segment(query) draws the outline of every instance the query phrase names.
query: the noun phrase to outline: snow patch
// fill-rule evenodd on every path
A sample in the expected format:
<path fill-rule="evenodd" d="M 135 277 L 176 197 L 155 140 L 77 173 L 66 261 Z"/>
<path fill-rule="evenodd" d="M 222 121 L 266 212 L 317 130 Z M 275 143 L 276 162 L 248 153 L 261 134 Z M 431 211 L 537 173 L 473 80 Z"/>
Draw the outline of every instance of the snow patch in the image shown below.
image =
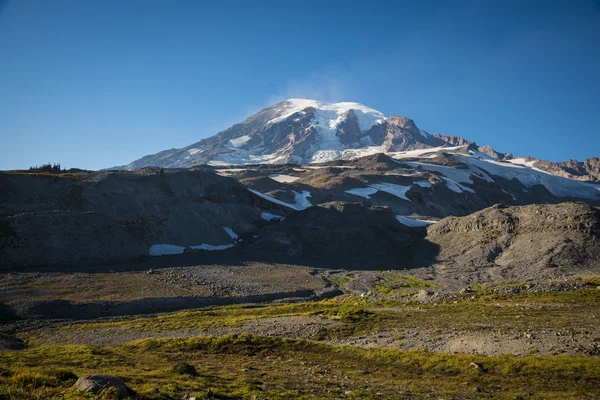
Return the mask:
<path fill-rule="evenodd" d="M 440 147 L 430 148 L 413 150 L 400 152 L 394 152 L 386 153 L 391 157 L 396 159 L 413 158 L 420 158 L 434 157 L 438 155 L 437 153 L 444 152 L 453 152 L 464 148 L 464 146 L 446 147 L 442 146 Z"/>
<path fill-rule="evenodd" d="M 310 207 L 313 206 L 308 199 L 311 195 L 310 192 L 306 191 L 302 191 L 302 193 L 294 192 L 295 196 L 295 205 L 297 209 L 302 210 Z"/>
<path fill-rule="evenodd" d="M 503 189 L 501 189 L 502 191 L 512 197 L 512 199 L 516 201 L 517 199 L 516 197 L 507 191 Z"/>
<path fill-rule="evenodd" d="M 156 244 L 149 247 L 149 256 L 155 256 L 172 255 L 183 254 L 186 248 L 198 250 L 204 250 L 213 251 L 224 250 L 230 248 L 234 246 L 234 244 L 218 245 L 203 244 L 184 247 L 170 244 Z"/>
<path fill-rule="evenodd" d="M 229 140 L 229 144 L 234 148 L 236 148 L 244 146 L 251 138 L 249 135 L 245 135 L 234 139 Z"/>
<path fill-rule="evenodd" d="M 219 251 L 224 250 L 230 248 L 234 246 L 234 244 L 220 245 L 201 244 L 201 245 L 188 246 L 192 249 L 200 250 L 215 251 Z"/>
<path fill-rule="evenodd" d="M 406 217 L 405 216 L 397 215 L 396 218 L 400 223 L 406 226 L 413 227 L 426 227 L 437 222 L 435 221 L 420 220 Z"/>
<path fill-rule="evenodd" d="M 385 192 L 408 201 L 412 201 L 405 195 L 410 189 L 412 185 L 407 186 L 394 184 L 390 183 L 381 183 L 379 184 L 372 184 L 365 188 L 358 188 L 347 190 L 346 193 L 370 199 L 370 195 L 371 196 L 379 191 Z M 422 187 L 431 187 L 431 183 L 427 181 L 420 181 L 412 183 L 418 185 Z"/>
<path fill-rule="evenodd" d="M 386 118 L 382 113 L 358 103 L 347 102 L 337 103 L 328 103 L 305 99 L 291 99 L 283 103 L 283 109 L 278 117 L 271 119 L 268 123 L 273 124 L 284 120 L 289 117 L 310 107 L 315 109 L 313 120 L 311 122 L 317 131 L 317 141 L 312 150 L 313 154 L 311 158 L 312 163 L 329 161 L 341 158 L 344 147 L 337 136 L 337 130 L 340 125 L 346 118 L 349 111 L 353 112 L 356 118 L 360 131 L 365 132 L 369 130 L 375 125 L 383 123 Z"/>
<path fill-rule="evenodd" d="M 364 132 L 372 128 L 374 125 L 383 123 L 386 118 L 382 113 L 359 103 L 350 102 L 328 103 L 307 99 L 289 99 L 284 104 L 284 109 L 281 115 L 269 121 L 268 123 L 275 123 L 284 120 L 294 114 L 302 111 L 307 108 L 311 107 L 316 109 L 317 114 L 323 114 L 324 116 L 320 122 L 327 122 L 326 127 L 331 130 L 336 130 L 338 125 L 343 121 L 347 112 L 352 110 L 356 116 L 360 130 Z"/>
<path fill-rule="evenodd" d="M 425 181 L 425 180 L 423 181 L 418 181 L 413 183 L 417 185 L 419 185 L 417 186 L 428 188 L 432 186 L 432 185 L 429 181 Z"/>
<path fill-rule="evenodd" d="M 258 196 L 263 198 L 274 203 L 299 211 L 307 208 L 313 206 L 307 198 L 312 196 L 309 191 L 304 191 L 300 193 L 294 191 L 295 199 L 295 204 L 290 204 L 277 199 L 252 189 L 247 189 Z"/>
<path fill-rule="evenodd" d="M 223 227 L 223 228 L 226 232 L 234 241 L 238 239 L 239 237 L 231 228 L 224 226 Z"/>
<path fill-rule="evenodd" d="M 516 179 L 526 187 L 530 188 L 536 185 L 543 185 L 549 192 L 558 197 L 573 197 L 586 198 L 598 200 L 600 197 L 600 185 L 583 182 L 576 180 L 558 176 L 533 168 L 526 165 L 534 162 L 527 162 L 525 166 L 520 165 L 513 163 L 502 162 L 493 160 L 486 160 L 470 159 L 464 158 L 465 162 L 478 168 L 486 171 L 493 175 L 497 175 L 509 180 Z"/>
<path fill-rule="evenodd" d="M 150 256 L 172 255 L 179 254 L 183 254 L 185 247 L 178 246 L 169 244 L 156 244 L 150 246 L 149 251 Z"/>
<path fill-rule="evenodd" d="M 379 153 L 386 153 L 386 149 L 382 146 L 368 146 L 363 148 L 349 149 L 343 150 L 341 158 L 345 160 L 352 160 Z"/>
<path fill-rule="evenodd" d="M 448 178 L 444 177 L 441 178 L 446 182 L 446 186 L 451 190 L 457 193 L 462 193 L 466 191 L 467 192 L 476 193 L 474 190 L 458 183 Z"/>
<path fill-rule="evenodd" d="M 290 183 L 300 179 L 300 177 L 290 176 L 292 175 L 276 174 L 272 174 L 268 176 L 268 177 L 278 182 L 283 183 Z"/>
<path fill-rule="evenodd" d="M 378 189 L 372 187 L 369 187 L 365 188 L 358 188 L 347 190 L 344 192 L 354 195 L 369 199 L 370 199 L 370 196 L 376 193 L 377 193 Z"/>
<path fill-rule="evenodd" d="M 405 200 L 410 201 L 406 196 L 406 194 L 412 186 L 406 186 L 388 183 L 383 183 L 381 184 L 375 184 L 370 186 L 379 189 L 377 190 L 383 191 Z"/>
<path fill-rule="evenodd" d="M 262 212 L 261 214 L 261 218 L 267 221 L 278 220 L 283 220 L 286 219 L 282 216 L 277 215 L 266 212 Z"/>

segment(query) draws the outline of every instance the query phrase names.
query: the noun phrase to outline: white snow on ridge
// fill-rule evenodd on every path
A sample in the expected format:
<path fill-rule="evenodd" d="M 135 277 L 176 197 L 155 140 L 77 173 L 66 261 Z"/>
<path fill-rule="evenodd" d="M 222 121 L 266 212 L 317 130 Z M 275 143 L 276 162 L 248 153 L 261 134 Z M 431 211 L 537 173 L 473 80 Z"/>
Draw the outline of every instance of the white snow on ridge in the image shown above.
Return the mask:
<path fill-rule="evenodd" d="M 444 177 L 441 178 L 446 182 L 446 186 L 451 190 L 457 193 L 462 193 L 466 191 L 466 192 L 477 193 L 472 189 L 467 187 L 448 178 Z"/>
<path fill-rule="evenodd" d="M 149 256 L 155 256 L 172 255 L 183 254 L 186 248 L 186 247 L 169 244 L 156 244 L 149 247 Z M 234 244 L 218 245 L 203 244 L 199 245 L 187 246 L 191 249 L 203 250 L 214 251 L 224 250 L 230 248 L 234 246 Z"/>
<path fill-rule="evenodd" d="M 428 188 L 432 186 L 432 184 L 428 181 L 422 180 L 424 181 L 418 181 L 413 183 L 417 185 L 419 185 L 417 186 Z"/>
<path fill-rule="evenodd" d="M 443 146 L 439 147 L 413 150 L 398 152 L 391 152 L 386 154 L 394 159 L 415 158 L 419 157 L 422 158 L 427 158 L 427 155 L 437 156 L 438 155 L 433 153 L 444 152 L 450 152 L 455 151 L 459 149 L 464 148 L 464 146 L 446 147 Z"/>
<path fill-rule="evenodd" d="M 309 191 L 304 191 L 300 193 L 294 191 L 295 199 L 295 204 L 286 203 L 273 197 L 267 195 L 252 189 L 247 189 L 258 196 L 263 198 L 274 203 L 299 211 L 307 208 L 313 206 L 307 198 L 312 196 Z"/>
<path fill-rule="evenodd" d="M 373 126 L 384 122 L 386 117 L 380 112 L 359 103 L 350 102 L 330 103 L 323 102 L 307 99 L 290 99 L 286 101 L 284 111 L 280 116 L 269 121 L 269 123 L 275 123 L 283 120 L 298 112 L 310 107 L 316 108 L 317 114 L 323 114 L 323 118 L 317 118 L 321 124 L 326 123 L 328 129 L 337 129 L 337 127 L 344 118 L 344 114 L 350 110 L 353 110 L 357 118 L 359 127 L 362 132 L 367 131 Z"/>
<path fill-rule="evenodd" d="M 277 215 L 266 212 L 262 212 L 261 214 L 261 218 L 267 221 L 278 220 L 283 220 L 286 219 L 282 216 Z"/>
<path fill-rule="evenodd" d="M 258 196 L 263 198 L 276 204 L 278 204 L 295 210 L 299 210 L 296 207 L 288 203 L 286 203 L 275 198 L 262 193 L 252 189 L 247 189 L 251 192 L 257 195 Z"/>
<path fill-rule="evenodd" d="M 524 158 L 513 158 L 515 159 L 508 160 L 508 162 L 513 164 L 525 166 L 533 168 L 533 164 L 538 160 L 532 160 L 528 161 Z"/>
<path fill-rule="evenodd" d="M 516 201 L 517 199 L 516 197 L 507 191 L 503 189 L 501 189 L 502 191 L 503 192 L 507 194 L 512 197 L 512 199 Z"/>
<path fill-rule="evenodd" d="M 366 132 L 375 125 L 383 123 L 386 118 L 382 113 L 359 103 L 346 102 L 338 103 L 328 103 L 304 99 L 289 99 L 284 104 L 284 108 L 281 115 L 269 121 L 269 124 L 277 123 L 309 107 L 315 108 L 314 118 L 311 122 L 316 129 L 318 134 L 317 142 L 312 149 L 313 154 L 310 161 L 314 163 L 335 160 L 342 157 L 344 148 L 336 134 L 339 126 L 346 118 L 346 113 L 352 110 L 356 117 L 359 128 L 362 132 Z"/>
<path fill-rule="evenodd" d="M 344 191 L 347 193 L 365 198 L 370 199 L 370 196 L 376 193 L 377 193 L 378 189 L 372 187 L 369 187 L 365 188 L 356 188 Z"/>
<path fill-rule="evenodd" d="M 237 148 L 242 146 L 246 144 L 251 138 L 249 135 L 245 135 L 240 137 L 229 140 L 229 144 L 234 148 Z"/>
<path fill-rule="evenodd" d="M 558 197 L 577 197 L 595 199 L 600 199 L 600 185 L 592 184 L 558 176 L 526 166 L 519 165 L 514 163 L 507 163 L 493 160 L 482 160 L 457 157 L 478 168 L 488 171 L 490 174 L 500 176 L 509 180 L 516 179 L 529 188 L 539 184 L 543 186 L 554 195 Z"/>
<path fill-rule="evenodd" d="M 299 179 L 300 179 L 300 177 L 290 176 L 292 175 L 278 174 L 272 174 L 268 176 L 268 177 L 278 182 L 283 183 L 291 183 Z"/>
<path fill-rule="evenodd" d="M 404 163 L 414 168 L 421 166 L 424 170 L 439 172 L 445 176 L 457 182 L 468 183 L 473 184 L 474 182 L 471 177 L 474 175 L 489 182 L 494 182 L 493 179 L 482 171 L 474 168 L 459 169 L 451 167 L 433 164 L 418 162 L 409 162 L 405 161 Z M 466 157 L 460 159 L 463 161 L 471 160 L 471 158 Z"/>
<path fill-rule="evenodd" d="M 413 184 L 423 187 L 431 187 L 431 183 L 427 181 L 418 181 L 408 186 L 400 185 L 389 183 L 371 184 L 366 188 L 356 188 L 344 191 L 347 193 L 369 199 L 371 195 L 373 195 L 379 191 L 385 192 L 408 201 L 412 201 L 407 197 L 406 198 L 406 193 L 410 190 Z"/>
<path fill-rule="evenodd" d="M 217 251 L 224 250 L 230 248 L 234 246 L 233 244 L 221 245 L 219 245 L 201 244 L 201 245 L 188 246 L 192 249 L 195 249 L 211 251 Z"/>
<path fill-rule="evenodd" d="M 302 210 L 313 206 L 308 199 L 311 195 L 310 192 L 306 191 L 302 191 L 302 193 L 294 192 L 295 196 L 295 205 L 298 209 Z"/>
<path fill-rule="evenodd" d="M 380 191 L 386 192 L 400 198 L 409 201 L 411 200 L 406 197 L 406 194 L 410 189 L 413 185 L 407 186 L 400 185 L 388 183 L 383 183 L 381 184 L 370 185 Z"/>
<path fill-rule="evenodd" d="M 364 157 L 370 155 L 381 153 L 385 153 L 385 148 L 382 146 L 369 146 L 361 148 L 347 149 L 343 150 L 341 158 L 345 160 L 352 160 Z"/>
<path fill-rule="evenodd" d="M 185 247 L 168 244 L 156 244 L 150 246 L 149 251 L 150 256 L 170 255 L 179 254 L 183 254 Z"/>
<path fill-rule="evenodd" d="M 341 158 L 342 153 L 340 150 L 330 149 L 323 150 L 319 150 L 315 151 L 315 152 L 311 158 L 310 163 L 319 163 L 337 160 Z M 326 144 L 321 143 L 318 147 L 324 147 L 331 146 L 340 147 L 336 142 L 340 142 L 336 137 L 331 139 L 331 142 Z"/>
<path fill-rule="evenodd" d="M 234 241 L 238 239 L 239 237 L 231 228 L 224 226 L 223 227 L 223 228 L 226 232 Z"/>
<path fill-rule="evenodd" d="M 413 227 L 425 227 L 430 225 L 436 223 L 436 221 L 421 220 L 405 217 L 406 216 L 397 215 L 396 218 L 399 222 L 406 226 Z"/>

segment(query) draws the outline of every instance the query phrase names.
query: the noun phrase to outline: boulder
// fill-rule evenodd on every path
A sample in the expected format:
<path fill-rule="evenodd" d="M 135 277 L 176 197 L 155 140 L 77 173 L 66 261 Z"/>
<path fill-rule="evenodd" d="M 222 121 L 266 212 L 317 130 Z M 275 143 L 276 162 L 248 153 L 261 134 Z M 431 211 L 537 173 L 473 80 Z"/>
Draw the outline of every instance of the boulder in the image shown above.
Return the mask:
<path fill-rule="evenodd" d="M 27 347 L 25 343 L 20 339 L 10 335 L 6 334 L 0 333 L 0 350 L 21 350 Z"/>
<path fill-rule="evenodd" d="M 74 385 L 77 389 L 87 393 L 97 394 L 101 392 L 102 390 L 112 388 L 116 389 L 122 396 L 128 396 L 128 390 L 123 380 L 120 378 L 108 375 L 100 374 L 81 376 Z"/>

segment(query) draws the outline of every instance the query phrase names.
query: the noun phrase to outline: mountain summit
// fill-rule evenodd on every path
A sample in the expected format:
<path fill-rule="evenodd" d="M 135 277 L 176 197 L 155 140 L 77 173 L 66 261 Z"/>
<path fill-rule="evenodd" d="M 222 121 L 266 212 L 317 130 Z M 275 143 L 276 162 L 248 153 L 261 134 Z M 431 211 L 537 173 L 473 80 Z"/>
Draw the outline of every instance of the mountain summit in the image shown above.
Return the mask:
<path fill-rule="evenodd" d="M 389 153 L 410 152 L 401 157 L 412 156 L 421 157 L 424 153 L 415 150 L 435 149 L 439 152 L 453 152 L 466 153 L 485 159 L 506 161 L 544 171 L 550 174 L 583 181 L 596 182 L 600 179 L 600 162 L 597 157 L 580 162 L 572 160 L 561 163 L 553 163 L 528 157 L 515 159 L 511 153 L 499 153 L 489 146 L 482 146 L 457 136 L 447 136 L 437 133 L 432 135 L 418 128 L 412 119 L 401 116 L 386 116 L 381 112 L 359 103 L 349 102 L 329 103 L 306 99 L 289 99 L 262 110 L 243 121 L 215 135 L 183 148 L 166 150 L 146 156 L 118 169 L 134 170 L 150 166 L 170 168 L 185 168 L 201 164 L 217 166 L 255 164 L 301 164 L 325 162 L 341 159 L 348 160 L 378 153 Z"/>
<path fill-rule="evenodd" d="M 413 120 L 405 117 L 387 117 L 382 113 L 362 104 L 350 102 L 328 103 L 305 99 L 289 99 L 262 110 L 244 121 L 229 128 L 216 135 L 180 149 L 166 150 L 153 155 L 146 156 L 127 165 L 126 169 L 137 169 L 148 166 L 173 167 L 187 167 L 198 164 L 223 165 L 235 165 L 253 163 L 305 163 L 322 162 L 383 152 L 394 152 L 443 146 L 449 144 L 441 137 L 435 137 L 419 129 Z"/>

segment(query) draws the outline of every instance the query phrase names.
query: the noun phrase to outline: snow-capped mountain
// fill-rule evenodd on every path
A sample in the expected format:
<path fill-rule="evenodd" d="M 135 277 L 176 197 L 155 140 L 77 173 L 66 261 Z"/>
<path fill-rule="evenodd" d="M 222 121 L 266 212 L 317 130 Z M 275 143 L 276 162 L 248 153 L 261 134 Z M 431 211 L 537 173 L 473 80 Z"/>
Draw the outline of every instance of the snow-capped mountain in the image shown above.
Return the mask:
<path fill-rule="evenodd" d="M 423 157 L 421 153 L 410 153 L 416 150 L 436 149 L 440 152 L 465 154 L 487 160 L 495 160 L 513 164 L 571 179 L 594 182 L 600 180 L 600 159 L 594 158 L 579 162 L 572 160 L 562 163 L 555 163 L 529 158 L 514 158 L 511 153 L 499 153 L 489 146 L 478 146 L 474 143 L 458 136 L 432 135 L 418 128 L 413 120 L 400 116 L 388 116 L 362 104 L 349 102 L 328 103 L 305 99 L 290 99 L 262 110 L 245 120 L 213 136 L 183 148 L 166 150 L 137 160 L 121 168 L 133 170 L 149 166 L 172 168 L 185 168 L 201 164 L 216 166 L 256 164 L 302 164 L 326 162 L 340 159 L 348 160 L 378 153 L 393 155 L 408 151 L 408 156 Z M 400 154 L 400 158 L 405 158 L 406 154 Z M 433 153 L 428 150 L 429 158 Z"/>
<path fill-rule="evenodd" d="M 146 156 L 127 165 L 126 169 L 137 169 L 148 166 L 173 167 L 187 167 L 199 164 L 222 165 L 240 165 L 252 163 L 269 163 L 273 164 L 321 162 L 381 152 L 400 151 L 441 146 L 447 142 L 418 129 L 413 120 L 403 117 L 387 117 L 380 112 L 358 103 L 345 102 L 333 104 L 303 99 L 290 99 L 260 111 L 244 121 L 216 135 L 180 149 L 166 150 L 153 155 Z"/>

